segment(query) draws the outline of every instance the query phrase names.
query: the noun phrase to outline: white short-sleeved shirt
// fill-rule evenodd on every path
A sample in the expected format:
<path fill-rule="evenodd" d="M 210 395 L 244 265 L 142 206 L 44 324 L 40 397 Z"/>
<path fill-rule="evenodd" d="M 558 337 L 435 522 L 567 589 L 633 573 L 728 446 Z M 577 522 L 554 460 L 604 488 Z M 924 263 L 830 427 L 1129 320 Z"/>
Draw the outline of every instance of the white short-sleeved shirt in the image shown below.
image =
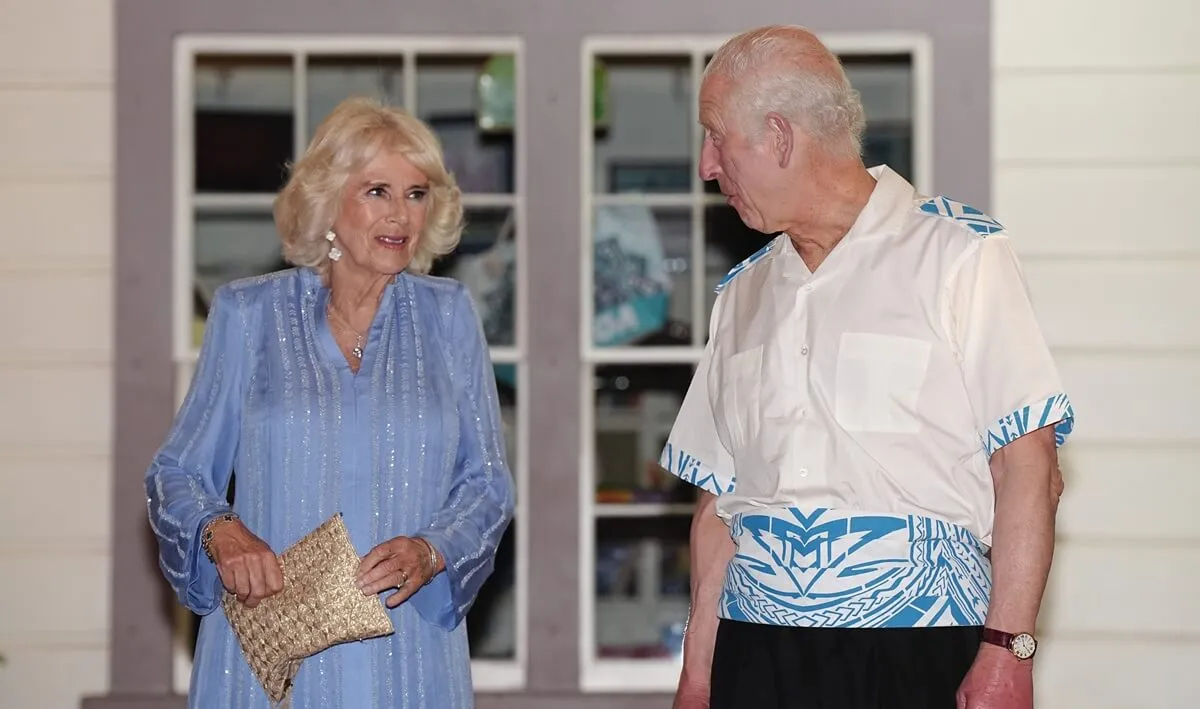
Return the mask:
<path fill-rule="evenodd" d="M 994 503 L 989 454 L 1026 433 L 1053 424 L 1061 445 L 1073 425 L 1073 412 L 1037 322 L 1012 245 L 1002 226 L 977 210 L 942 197 L 923 198 L 898 174 L 881 166 L 871 170 L 877 185 L 856 223 L 813 273 L 784 234 L 734 269 L 721 284 L 711 318 L 709 343 L 659 462 L 671 472 L 718 495 L 717 511 L 729 524 L 739 548 L 726 580 L 721 617 L 778 624 L 848 627 L 982 624 L 990 591 L 990 569 L 985 554 L 991 539 Z"/>

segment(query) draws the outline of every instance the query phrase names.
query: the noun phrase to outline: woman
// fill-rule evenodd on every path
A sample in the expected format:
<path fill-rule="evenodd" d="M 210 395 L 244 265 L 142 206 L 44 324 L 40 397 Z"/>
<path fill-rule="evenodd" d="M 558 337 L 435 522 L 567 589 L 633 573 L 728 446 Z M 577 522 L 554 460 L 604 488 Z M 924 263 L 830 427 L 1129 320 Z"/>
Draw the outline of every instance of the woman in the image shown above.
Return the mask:
<path fill-rule="evenodd" d="M 443 165 L 440 146 L 426 125 L 405 112 L 357 99 L 342 104 L 323 122 L 274 205 L 285 258 L 297 268 L 225 285 L 213 300 L 195 377 L 169 436 L 146 473 L 150 520 L 159 542 L 161 568 L 185 606 L 203 616 L 195 653 L 190 707 L 268 707 L 220 607 L 222 587 L 250 606 L 283 588 L 277 554 L 339 511 L 362 558 L 357 580 L 364 594 L 384 594 L 396 631 L 388 637 L 334 647 L 305 661 L 294 682 L 293 707 L 472 707 L 473 699 L 464 616 L 493 567 L 495 550 L 513 514 L 513 486 L 506 460 L 492 365 L 474 306 L 460 283 L 425 275 L 435 258 L 453 251 L 461 234 L 461 194 Z M 232 471 L 237 473 L 233 509 L 225 502 Z"/>

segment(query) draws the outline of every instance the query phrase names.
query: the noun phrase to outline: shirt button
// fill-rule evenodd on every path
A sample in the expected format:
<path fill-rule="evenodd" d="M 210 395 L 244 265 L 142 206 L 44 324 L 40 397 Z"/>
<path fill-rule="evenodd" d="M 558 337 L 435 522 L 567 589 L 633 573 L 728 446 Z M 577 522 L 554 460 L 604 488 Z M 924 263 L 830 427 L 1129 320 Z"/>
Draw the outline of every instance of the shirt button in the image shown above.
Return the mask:
<path fill-rule="evenodd" d="M 802 467 L 799 471 L 800 476 L 803 478 L 807 477 L 808 473 L 807 469 L 803 468 Z"/>
<path fill-rule="evenodd" d="M 805 291 L 809 291 L 811 292 L 814 288 L 813 284 L 809 283 L 804 285 L 804 289 Z"/>
<path fill-rule="evenodd" d="M 806 356 L 809 352 L 809 348 L 805 345 L 803 345 L 800 350 L 800 352 L 802 356 Z"/>

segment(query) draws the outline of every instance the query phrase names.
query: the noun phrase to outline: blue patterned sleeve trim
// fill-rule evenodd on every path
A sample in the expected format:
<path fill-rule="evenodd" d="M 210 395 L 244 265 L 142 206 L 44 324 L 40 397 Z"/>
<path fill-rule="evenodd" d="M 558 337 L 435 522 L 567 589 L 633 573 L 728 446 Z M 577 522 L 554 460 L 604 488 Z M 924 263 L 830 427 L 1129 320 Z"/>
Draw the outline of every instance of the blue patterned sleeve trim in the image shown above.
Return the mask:
<path fill-rule="evenodd" d="M 724 476 L 706 465 L 697 458 L 686 451 L 668 442 L 660 456 L 659 465 L 669 472 L 682 480 L 714 494 L 719 495 L 733 492 L 736 481 L 736 476 Z"/>
<path fill-rule="evenodd" d="M 988 455 L 1026 434 L 1049 425 L 1054 425 L 1056 445 L 1061 447 L 1073 430 L 1074 422 L 1074 412 L 1069 399 L 1065 394 L 1059 393 L 1039 402 L 1024 406 L 1001 418 L 989 428 L 985 435 L 984 446 Z"/>
<path fill-rule="evenodd" d="M 733 267 L 718 283 L 713 293 L 721 293 L 732 280 L 762 258 L 768 255 L 777 242 L 781 237 L 777 236 L 750 256 Z"/>

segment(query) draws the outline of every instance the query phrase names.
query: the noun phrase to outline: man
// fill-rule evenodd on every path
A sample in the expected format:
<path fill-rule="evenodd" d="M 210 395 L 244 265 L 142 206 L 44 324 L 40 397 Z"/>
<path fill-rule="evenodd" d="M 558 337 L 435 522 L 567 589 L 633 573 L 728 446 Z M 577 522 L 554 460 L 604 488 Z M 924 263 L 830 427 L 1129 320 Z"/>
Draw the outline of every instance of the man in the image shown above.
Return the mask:
<path fill-rule="evenodd" d="M 977 210 L 942 197 L 926 198 L 886 166 L 866 170 L 859 155 L 864 112 L 835 55 L 801 27 L 768 27 L 741 34 L 720 49 L 706 71 L 698 105 L 705 134 L 700 167 L 703 179 L 715 180 L 747 226 L 780 236 L 725 277 L 711 316 L 711 337 L 662 456 L 663 467 L 704 489 L 692 525 L 692 604 L 675 707 L 866 709 L 1027 709 L 1032 706 L 1033 635 L 1053 550 L 1055 512 L 1062 489 L 1056 450 L 1070 431 L 1074 415 L 1034 315 L 1011 243 L 1000 225 Z"/>

